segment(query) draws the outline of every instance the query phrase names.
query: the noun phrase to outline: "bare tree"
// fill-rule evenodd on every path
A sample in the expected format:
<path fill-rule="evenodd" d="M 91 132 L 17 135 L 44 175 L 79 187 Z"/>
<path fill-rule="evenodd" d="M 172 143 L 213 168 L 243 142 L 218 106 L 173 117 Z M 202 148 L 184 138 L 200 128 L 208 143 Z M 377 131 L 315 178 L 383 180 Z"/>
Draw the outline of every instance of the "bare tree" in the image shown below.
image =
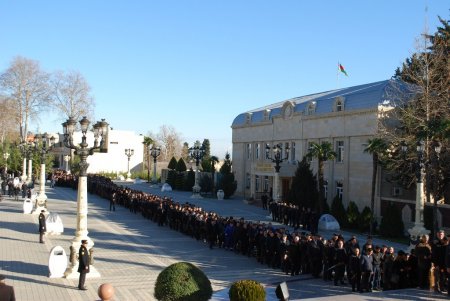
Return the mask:
<path fill-rule="evenodd" d="M 0 142 L 3 146 L 6 141 L 11 141 L 18 138 L 19 133 L 14 121 L 14 119 L 10 117 L 14 115 L 13 104 L 5 96 L 0 96 L 0 112 L 2 112 L 0 115 Z"/>
<path fill-rule="evenodd" d="M 95 104 L 93 96 L 91 94 L 91 87 L 81 73 L 77 71 L 70 71 L 66 73 L 62 71 L 58 71 L 53 74 L 51 81 L 52 91 L 52 106 L 59 113 L 58 115 L 65 119 L 72 116 L 76 120 L 80 120 L 84 115 L 91 119 L 93 118 Z"/>
<path fill-rule="evenodd" d="M 10 66 L 5 72 L 0 75 L 0 87 L 5 96 L 10 100 L 14 110 L 12 116 L 16 124 L 19 125 L 20 138 L 24 142 L 28 129 L 29 120 L 39 120 L 39 113 L 48 108 L 50 98 L 49 79 L 48 73 L 42 71 L 38 62 L 33 60 L 18 56 L 12 61 Z"/>
<path fill-rule="evenodd" d="M 159 130 L 157 135 L 157 139 L 161 147 L 161 160 L 166 161 L 170 160 L 170 158 L 175 157 L 180 157 L 182 145 L 181 140 L 181 135 L 177 132 L 173 126 L 167 125 L 162 125 Z"/>

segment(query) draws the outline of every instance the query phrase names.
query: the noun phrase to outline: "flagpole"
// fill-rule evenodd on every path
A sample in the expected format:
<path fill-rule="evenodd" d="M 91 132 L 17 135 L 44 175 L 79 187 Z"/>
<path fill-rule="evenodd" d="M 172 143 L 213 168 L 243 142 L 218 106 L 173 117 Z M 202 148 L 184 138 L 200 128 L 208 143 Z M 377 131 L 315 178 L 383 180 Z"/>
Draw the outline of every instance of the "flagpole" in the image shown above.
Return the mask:
<path fill-rule="evenodd" d="M 339 89 L 339 72 L 340 72 L 339 68 L 340 64 L 338 60 L 337 76 L 337 88 L 335 89 Z"/>

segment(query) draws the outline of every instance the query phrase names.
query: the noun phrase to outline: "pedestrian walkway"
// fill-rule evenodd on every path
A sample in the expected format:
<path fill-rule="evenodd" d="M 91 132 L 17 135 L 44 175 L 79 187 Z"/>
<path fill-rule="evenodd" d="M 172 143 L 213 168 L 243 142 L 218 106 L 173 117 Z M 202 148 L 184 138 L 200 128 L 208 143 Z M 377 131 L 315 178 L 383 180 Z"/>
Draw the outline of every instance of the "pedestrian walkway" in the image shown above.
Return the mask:
<path fill-rule="evenodd" d="M 221 249 L 210 250 L 205 243 L 171 230 L 167 227 L 159 227 L 154 223 L 119 206 L 114 213 L 109 211 L 109 202 L 94 195 L 89 195 L 88 227 L 90 236 L 94 242 L 95 266 L 103 277 L 86 280 L 87 291 L 76 290 L 77 280 L 58 278 L 48 278 L 48 260 L 50 250 L 55 246 L 62 246 L 67 254 L 76 229 L 76 191 L 69 188 L 47 188 L 48 210 L 59 214 L 64 224 L 64 234 L 45 237 L 45 244 L 40 244 L 37 223 L 37 215 L 23 215 L 22 203 L 6 197 L 0 204 L 0 273 L 5 274 L 7 283 L 14 286 L 17 300 L 56 300 L 98 300 L 97 290 L 101 283 L 111 283 L 116 289 L 115 301 L 154 300 L 153 294 L 156 277 L 162 269 L 173 263 L 181 261 L 189 261 L 201 268 L 212 282 L 216 300 L 227 300 L 220 297 L 227 294 L 227 288 L 237 279 L 253 279 L 268 285 L 272 295 L 274 286 L 279 282 L 287 281 L 292 300 L 309 298 L 337 300 L 337 294 L 346 300 L 379 300 L 376 298 L 427 300 L 440 297 L 432 295 L 428 297 L 422 291 L 406 290 L 401 292 L 377 293 L 361 295 L 351 294 L 349 287 L 335 287 L 321 280 L 313 279 L 308 275 L 291 277 L 260 264 L 254 259 Z M 270 221 L 267 212 L 257 207 L 247 205 L 241 200 L 190 199 L 190 193 L 182 192 L 166 192 L 161 195 L 171 196 L 178 201 L 195 203 L 208 210 L 213 210 L 224 216 L 242 217 L 255 220 Z M 135 189 L 161 194 L 157 188 L 150 188 L 146 183 L 132 184 Z"/>

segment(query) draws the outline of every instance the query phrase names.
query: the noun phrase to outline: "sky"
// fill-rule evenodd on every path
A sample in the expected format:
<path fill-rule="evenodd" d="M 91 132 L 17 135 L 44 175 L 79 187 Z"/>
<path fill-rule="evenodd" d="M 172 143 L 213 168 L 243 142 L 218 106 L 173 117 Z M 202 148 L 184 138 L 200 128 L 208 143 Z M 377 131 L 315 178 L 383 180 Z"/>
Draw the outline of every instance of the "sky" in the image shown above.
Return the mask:
<path fill-rule="evenodd" d="M 437 15 L 449 20 L 449 2 L 445 0 L 309 1 L 291 0 L 277 1 L 259 0 L 202 0 L 56 1 L 33 1 L 1 0 L 0 5 L 0 72 L 4 72 L 17 55 L 38 61 L 45 72 L 78 70 L 90 84 L 96 105 L 95 112 L 96 121 L 103 117 L 115 130 L 128 130 L 144 135 L 157 133 L 162 125 L 172 126 L 190 146 L 197 140 L 210 139 L 211 153 L 222 159 L 227 151 L 232 152 L 232 136 L 231 125 L 235 117 L 241 113 L 298 96 L 389 79 L 404 60 L 415 51 L 418 39 L 425 29 L 434 34 L 439 23 Z M 56 115 L 47 112 L 39 123 L 33 122 L 30 128 L 50 132 L 62 132 L 61 122 Z M 337 62 L 343 65 L 349 76 L 337 77 Z"/>

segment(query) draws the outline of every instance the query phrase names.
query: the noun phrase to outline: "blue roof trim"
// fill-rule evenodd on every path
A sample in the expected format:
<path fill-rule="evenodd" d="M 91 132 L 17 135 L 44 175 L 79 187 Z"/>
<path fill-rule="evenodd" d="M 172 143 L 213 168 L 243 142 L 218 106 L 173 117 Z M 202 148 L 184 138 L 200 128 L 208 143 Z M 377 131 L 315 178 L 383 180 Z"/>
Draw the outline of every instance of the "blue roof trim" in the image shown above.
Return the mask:
<path fill-rule="evenodd" d="M 311 100 L 316 102 L 315 115 L 333 112 L 335 100 L 340 96 L 344 97 L 344 111 L 376 108 L 381 104 L 385 102 L 387 97 L 386 92 L 394 86 L 403 86 L 403 83 L 395 80 L 386 80 L 377 82 L 334 90 L 307 95 L 294 98 L 242 113 L 235 117 L 231 126 L 238 126 L 246 124 L 247 114 L 251 112 L 251 123 L 261 122 L 264 121 L 264 111 L 268 109 L 270 110 L 269 120 L 276 116 L 280 116 L 283 104 L 287 101 L 295 102 L 295 112 L 305 112 Z"/>

